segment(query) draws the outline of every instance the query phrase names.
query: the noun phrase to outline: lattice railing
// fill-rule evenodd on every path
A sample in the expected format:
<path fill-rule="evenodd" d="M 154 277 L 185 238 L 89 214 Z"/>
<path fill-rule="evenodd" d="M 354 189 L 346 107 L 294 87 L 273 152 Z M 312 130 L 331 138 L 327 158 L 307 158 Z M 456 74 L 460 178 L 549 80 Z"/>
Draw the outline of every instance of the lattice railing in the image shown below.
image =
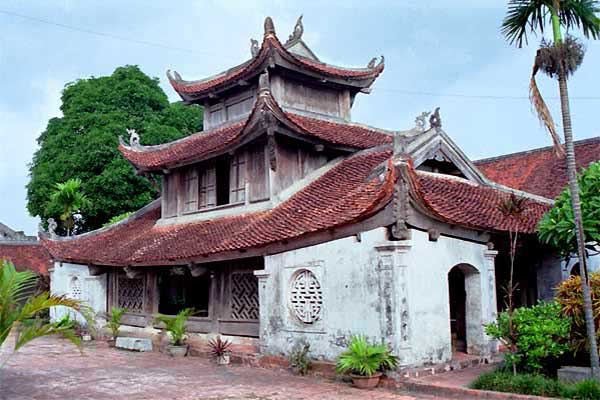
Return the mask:
<path fill-rule="evenodd" d="M 143 278 L 136 278 L 130 279 L 123 275 L 119 275 L 117 278 L 117 303 L 119 308 L 126 308 L 128 312 L 137 313 L 143 312 L 144 286 L 144 282 Z"/>
<path fill-rule="evenodd" d="M 235 273 L 231 275 L 231 318 L 241 320 L 255 320 L 259 319 L 259 306 L 258 281 L 253 273 Z"/>

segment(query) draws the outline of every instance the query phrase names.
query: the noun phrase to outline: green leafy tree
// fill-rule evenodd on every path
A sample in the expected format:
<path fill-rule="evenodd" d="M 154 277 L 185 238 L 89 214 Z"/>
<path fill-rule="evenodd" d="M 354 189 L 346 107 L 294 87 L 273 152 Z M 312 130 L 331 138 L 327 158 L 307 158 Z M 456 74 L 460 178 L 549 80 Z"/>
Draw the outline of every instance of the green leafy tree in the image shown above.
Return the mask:
<path fill-rule="evenodd" d="M 86 193 L 89 201 L 82 224 L 79 228 L 83 231 L 99 228 L 114 216 L 141 208 L 159 195 L 157 183 L 134 174 L 134 169 L 118 151 L 118 137 L 126 134 L 126 129 L 135 129 L 140 134 L 142 144 L 151 145 L 163 143 L 178 139 L 202 129 L 202 108 L 169 102 L 167 97 L 160 87 L 158 78 L 149 78 L 136 66 L 118 67 L 112 75 L 79 80 L 66 85 L 63 91 L 61 109 L 63 116 L 49 121 L 45 131 L 38 138 L 39 147 L 30 166 L 31 179 L 27 186 L 28 211 L 33 215 L 41 217 L 44 222 L 49 217 L 58 218 L 60 211 L 48 206 L 50 196 L 56 184 L 72 178 L 80 178 L 82 191 Z"/>
<path fill-rule="evenodd" d="M 0 348 L 12 331 L 19 326 L 20 331 L 16 337 L 14 351 L 18 350 L 26 344 L 35 339 L 44 336 L 59 334 L 67 338 L 79 346 L 79 340 L 76 336 L 72 323 L 61 321 L 50 323 L 41 318 L 37 318 L 52 307 L 61 306 L 71 308 L 81 313 L 85 316 L 90 314 L 79 301 L 66 298 L 62 296 L 57 296 L 44 292 L 36 295 L 32 295 L 36 287 L 38 279 L 37 275 L 29 271 L 18 272 L 12 263 L 3 260 L 0 264 Z M 0 363 L 1 368 L 4 363 Z"/>
<path fill-rule="evenodd" d="M 577 240 L 575 220 L 571 203 L 571 193 L 567 187 L 557 198 L 553 207 L 541 220 L 538 229 L 539 236 L 542 241 L 558 249 L 563 257 L 568 258 L 577 251 Z M 596 162 L 589 165 L 578 177 L 578 183 L 584 233 L 587 242 L 586 249 L 586 255 L 592 255 L 596 253 L 594 246 L 600 243 L 600 162 Z"/>
<path fill-rule="evenodd" d="M 76 222 L 75 215 L 81 212 L 83 208 L 88 206 L 89 202 L 85 194 L 81 192 L 81 180 L 77 179 L 70 179 L 63 183 L 57 183 L 55 186 L 55 190 L 50 197 L 50 202 L 47 206 L 48 210 L 58 209 L 60 213 L 60 219 L 63 223 L 68 237 L 73 232 Z"/>
<path fill-rule="evenodd" d="M 535 59 L 530 82 L 530 94 L 531 100 L 540 120 L 547 128 L 552 135 L 558 154 L 563 152 L 551 114 L 538 89 L 535 78 L 538 71 L 542 71 L 549 76 L 558 80 L 562 117 L 568 179 L 575 226 L 577 249 L 582 277 L 586 277 L 585 239 L 581 213 L 581 206 L 577 184 L 577 175 L 567 80 L 569 76 L 573 74 L 583 61 L 584 51 L 580 42 L 572 36 L 563 37 L 563 30 L 569 32 L 576 28 L 580 29 L 586 38 L 598 39 L 600 35 L 600 20 L 597 15 L 600 10 L 600 3 L 596 0 L 509 0 L 508 12 L 502 25 L 502 30 L 509 42 L 520 47 L 527 42 L 527 33 L 541 33 L 550 25 L 553 37 L 553 43 L 543 41 Z M 590 365 L 595 376 L 600 376 L 600 362 L 598 355 L 593 319 L 590 289 L 586 279 L 582 279 L 588 337 L 590 345 Z"/>
<path fill-rule="evenodd" d="M 516 352 L 505 352 L 506 363 L 519 365 L 521 370 L 538 373 L 542 372 L 545 362 L 550 358 L 555 358 L 565 353 L 569 348 L 568 342 L 571 323 L 570 318 L 564 318 L 561 313 L 561 306 L 555 302 L 541 303 L 532 307 L 524 307 L 516 308 L 510 316 L 508 312 L 501 312 L 496 322 L 485 325 L 486 334 L 508 345 L 515 343 Z"/>

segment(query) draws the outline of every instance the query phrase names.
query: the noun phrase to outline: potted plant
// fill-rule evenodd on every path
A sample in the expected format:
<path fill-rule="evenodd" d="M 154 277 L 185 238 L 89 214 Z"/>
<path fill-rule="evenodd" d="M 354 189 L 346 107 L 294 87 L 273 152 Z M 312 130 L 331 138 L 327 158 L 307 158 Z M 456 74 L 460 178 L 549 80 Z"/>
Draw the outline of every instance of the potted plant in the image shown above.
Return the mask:
<path fill-rule="evenodd" d="M 398 358 L 392 354 L 387 346 L 382 344 L 370 344 L 366 337 L 359 335 L 352 336 L 348 350 L 341 354 L 337 363 L 336 370 L 340 373 L 349 373 L 355 386 L 359 388 L 369 389 L 374 388 L 378 385 L 383 371 L 396 368 L 398 363 Z"/>
<path fill-rule="evenodd" d="M 164 324 L 164 329 L 167 333 L 170 339 L 170 343 L 168 350 L 169 354 L 174 357 L 182 357 L 187 355 L 188 347 L 185 343 L 186 335 L 186 323 L 190 316 L 192 316 L 196 311 L 192 308 L 187 308 L 182 310 L 175 316 L 170 316 L 158 314 L 155 318 L 155 322 Z"/>
<path fill-rule="evenodd" d="M 227 340 L 222 340 L 220 336 L 217 336 L 216 338 L 209 341 L 208 344 L 210 351 L 212 355 L 216 360 L 218 365 L 226 365 L 230 363 L 230 346 L 232 345 L 231 341 Z"/>
<path fill-rule="evenodd" d="M 111 312 L 108 317 L 105 327 L 111 330 L 111 337 L 108 341 L 110 347 L 114 347 L 120 330 L 122 316 L 127 312 L 127 308 L 112 307 Z"/>

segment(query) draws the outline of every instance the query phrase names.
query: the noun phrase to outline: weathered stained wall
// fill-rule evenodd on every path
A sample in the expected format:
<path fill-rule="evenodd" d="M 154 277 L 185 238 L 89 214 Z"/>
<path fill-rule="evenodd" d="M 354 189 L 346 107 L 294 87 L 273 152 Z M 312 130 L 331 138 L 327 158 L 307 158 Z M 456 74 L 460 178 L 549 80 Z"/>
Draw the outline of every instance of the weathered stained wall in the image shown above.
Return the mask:
<path fill-rule="evenodd" d="M 50 289 L 52 294 L 59 295 L 65 295 L 71 298 L 82 300 L 101 318 L 106 311 L 107 291 L 107 275 L 91 276 L 87 266 L 78 264 L 55 262 L 54 267 L 50 269 Z M 67 314 L 75 315 L 73 312 L 63 307 L 53 307 L 50 311 L 50 318 L 54 321 L 61 318 Z M 78 319 L 83 322 L 82 318 L 78 315 Z"/>
<path fill-rule="evenodd" d="M 333 360 L 342 352 L 353 334 L 363 334 L 375 341 L 389 343 L 404 365 L 416 365 L 448 361 L 451 355 L 448 286 L 447 272 L 455 265 L 468 264 L 474 273 L 468 275 L 467 288 L 473 294 L 467 298 L 468 313 L 475 317 L 467 320 L 470 352 L 486 355 L 496 349 L 496 345 L 484 336 L 482 323 L 494 320 L 496 313 L 495 286 L 493 260 L 496 253 L 484 245 L 441 236 L 437 242 L 430 242 L 426 233 L 412 230 L 412 239 L 407 241 L 387 241 L 384 227 L 360 234 L 360 241 L 354 236 L 302 249 L 265 257 L 265 270 L 256 273 L 259 278 L 261 317 L 261 351 L 270 354 L 288 354 L 297 343 L 304 341 L 310 343 L 312 357 Z M 302 323 L 292 310 L 290 285 L 298 270 L 310 270 L 320 283 L 322 298 L 321 319 L 311 324 Z"/>

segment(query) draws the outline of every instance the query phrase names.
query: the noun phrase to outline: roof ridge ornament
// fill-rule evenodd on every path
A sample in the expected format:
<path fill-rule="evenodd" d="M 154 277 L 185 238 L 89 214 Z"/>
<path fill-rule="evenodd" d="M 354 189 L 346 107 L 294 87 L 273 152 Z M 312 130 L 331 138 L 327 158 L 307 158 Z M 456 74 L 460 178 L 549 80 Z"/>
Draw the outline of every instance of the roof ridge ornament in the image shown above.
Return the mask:
<path fill-rule="evenodd" d="M 418 131 L 419 132 L 423 132 L 426 130 L 425 127 L 426 122 L 431 113 L 430 111 L 424 111 L 415 118 L 415 126 L 414 130 Z"/>
<path fill-rule="evenodd" d="M 48 218 L 47 220 L 48 228 L 48 232 L 50 237 L 52 238 L 56 238 L 57 236 L 56 231 L 57 227 L 57 223 L 55 219 L 53 218 Z"/>
<path fill-rule="evenodd" d="M 252 58 L 253 58 L 257 57 L 260 51 L 260 49 L 258 41 L 252 38 L 250 39 L 251 45 L 251 52 Z"/>
<path fill-rule="evenodd" d="M 136 148 L 136 147 L 140 147 L 140 137 L 136 130 L 134 129 L 126 129 L 126 131 L 129 136 L 129 142 L 130 146 Z"/>
<path fill-rule="evenodd" d="M 430 115 L 429 119 L 430 129 L 433 128 L 438 129 L 442 127 L 442 122 L 439 111 L 441 107 L 436 107 L 435 111 Z"/>
<path fill-rule="evenodd" d="M 271 17 L 269 16 L 268 15 L 265 19 L 264 24 L 264 36 L 275 35 L 275 29 L 273 21 Z"/>
<path fill-rule="evenodd" d="M 293 32 L 289 35 L 288 39 L 284 45 L 285 46 L 286 46 L 301 39 L 302 35 L 303 35 L 304 29 L 302 21 L 303 15 L 301 14 L 298 18 L 295 25 Z"/>
<path fill-rule="evenodd" d="M 367 68 L 372 69 L 374 69 L 383 65 L 384 63 L 384 57 L 385 56 L 381 55 L 380 61 L 381 62 L 377 63 L 378 58 L 376 57 L 372 58 L 369 63 L 368 62 Z"/>

